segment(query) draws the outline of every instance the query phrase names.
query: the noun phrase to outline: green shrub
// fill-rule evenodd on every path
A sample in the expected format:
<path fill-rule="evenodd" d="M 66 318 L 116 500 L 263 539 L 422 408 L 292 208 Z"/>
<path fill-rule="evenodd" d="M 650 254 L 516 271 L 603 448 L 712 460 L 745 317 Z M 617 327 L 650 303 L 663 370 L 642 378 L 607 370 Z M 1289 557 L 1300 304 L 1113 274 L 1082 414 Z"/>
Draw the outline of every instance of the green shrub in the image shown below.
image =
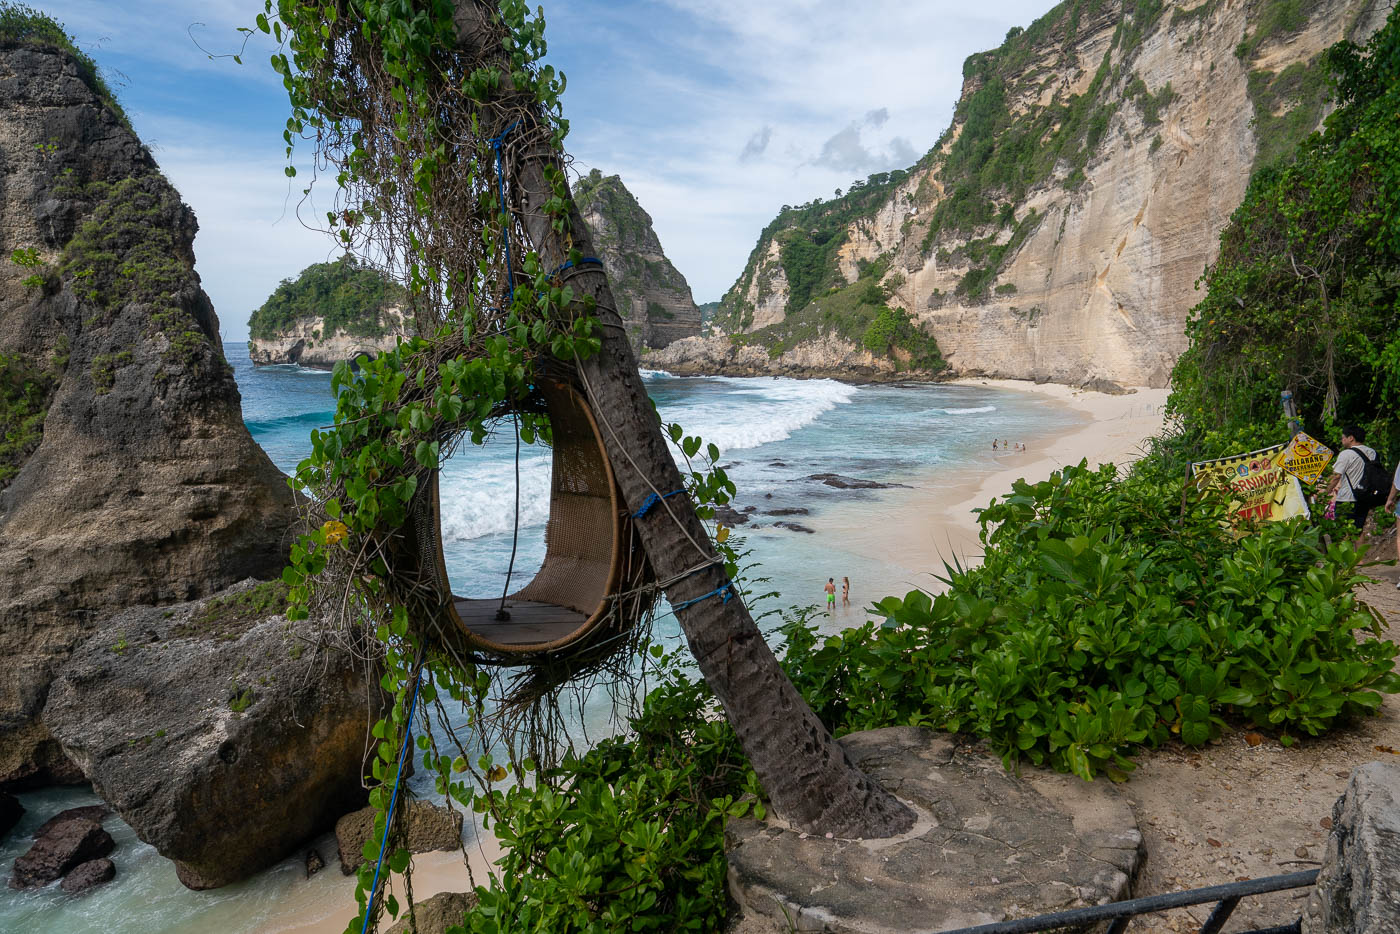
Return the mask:
<path fill-rule="evenodd" d="M 1299 734 L 1316 735 L 1339 719 L 1378 708 L 1382 692 L 1400 691 L 1400 678 L 1392 672 L 1396 646 L 1365 634 L 1379 631 L 1377 619 L 1355 599 L 1360 554 L 1345 541 L 1323 548 L 1318 530 L 1300 522 L 1270 523 L 1236 542 L 1221 528 L 1222 506 L 1193 502 L 1179 520 L 1180 474 L 1155 457 L 1121 482 L 1112 468 L 1069 467 L 1038 483 L 1016 482 L 1013 492 L 980 513 L 985 562 L 975 569 L 949 568 L 947 592 L 932 598 L 919 591 L 875 605 L 887 619 L 823 639 L 810 627 L 789 625 L 785 667 L 823 720 L 842 732 L 904 723 L 986 737 L 1008 766 L 1022 758 L 1089 778 L 1103 771 L 1119 779 L 1131 769 L 1134 748 L 1161 744 L 1174 737 L 1197 746 L 1218 735 L 1230 721 L 1276 730 L 1285 744 Z"/>
<path fill-rule="evenodd" d="M 314 264 L 303 270 L 296 279 L 284 279 L 263 305 L 253 312 L 249 320 L 249 335 L 256 340 L 272 339 L 294 326 L 298 320 L 319 317 L 324 319 L 323 333 L 328 337 L 338 331 L 357 336 L 378 337 L 387 333 L 382 312 L 385 307 L 404 301 L 403 289 L 374 268 L 360 264 L 353 257 L 345 256 L 335 262 Z"/>

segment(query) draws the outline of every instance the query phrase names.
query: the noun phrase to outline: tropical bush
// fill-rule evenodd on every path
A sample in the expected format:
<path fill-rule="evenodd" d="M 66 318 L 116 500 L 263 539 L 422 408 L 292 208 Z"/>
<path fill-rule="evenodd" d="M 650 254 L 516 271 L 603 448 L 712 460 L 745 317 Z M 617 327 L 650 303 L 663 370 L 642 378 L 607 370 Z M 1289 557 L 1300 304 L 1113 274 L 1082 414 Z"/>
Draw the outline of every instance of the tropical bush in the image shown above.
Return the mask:
<path fill-rule="evenodd" d="M 254 311 L 249 320 L 250 336 L 254 339 L 270 339 L 294 325 L 299 319 L 320 317 L 325 323 L 322 333 L 328 337 L 338 331 L 357 336 L 377 337 L 385 334 L 385 324 L 381 312 L 385 306 L 404 301 L 403 289 L 376 269 L 361 264 L 347 255 L 335 262 L 313 264 L 302 271 L 296 279 L 284 279 L 264 304 Z"/>

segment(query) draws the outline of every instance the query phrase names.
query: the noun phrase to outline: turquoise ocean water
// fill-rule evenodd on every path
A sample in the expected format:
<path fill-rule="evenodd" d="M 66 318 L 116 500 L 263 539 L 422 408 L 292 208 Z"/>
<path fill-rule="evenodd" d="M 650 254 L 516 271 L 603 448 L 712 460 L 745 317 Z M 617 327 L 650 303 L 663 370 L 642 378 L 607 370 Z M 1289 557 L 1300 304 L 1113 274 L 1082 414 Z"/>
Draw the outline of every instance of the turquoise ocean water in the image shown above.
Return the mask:
<path fill-rule="evenodd" d="M 997 467 L 992 438 L 1030 441 L 1080 425 L 1080 416 L 1038 396 L 977 385 L 928 384 L 857 386 L 832 381 L 718 377 L 680 378 L 649 371 L 645 381 L 664 418 L 721 447 L 723 463 L 739 488 L 737 508 L 754 507 L 749 523 L 736 529 L 758 567 L 749 573 L 770 579 L 755 588 L 782 592 L 764 607 L 816 604 L 827 577 L 851 577 L 854 611 L 829 623 L 848 626 L 864 618 L 858 608 L 887 594 L 930 583 L 924 556 L 863 553 L 858 543 L 826 529 L 901 521 L 910 499 Z M 334 904 L 354 885 L 333 866 L 306 881 L 299 859 L 288 860 L 244 883 L 207 893 L 185 891 L 168 863 L 115 817 L 106 824 L 117 840 L 117 881 L 84 897 L 69 898 L 55 885 L 35 893 L 0 889 L 0 932 L 63 934 L 110 932 L 223 932 L 229 934 L 297 930 L 288 916 L 307 906 Z M 499 595 L 509 561 L 514 520 L 514 445 L 507 438 L 464 450 L 445 464 L 442 483 L 444 545 L 455 592 L 463 596 Z M 279 468 L 290 473 L 309 450 L 309 431 L 331 423 L 334 406 L 328 373 L 289 366 L 253 368 L 242 342 L 225 345 L 241 390 L 245 423 Z M 525 447 L 521 459 L 520 545 L 515 570 L 517 582 L 534 573 L 543 557 L 550 466 L 548 452 Z M 29 845 L 27 831 L 63 807 L 96 802 L 89 790 L 74 787 L 21 795 L 28 812 L 24 823 L 0 846 L 0 867 L 5 870 Z M 842 490 L 806 478 L 822 472 L 914 488 L 886 490 Z M 657 622 L 659 637 L 679 638 L 674 620 L 664 617 Z M 775 526 L 779 520 L 814 529 L 811 533 Z M 788 510 L 807 510 L 806 514 L 769 515 Z M 329 857 L 335 848 L 323 842 L 320 849 Z"/>

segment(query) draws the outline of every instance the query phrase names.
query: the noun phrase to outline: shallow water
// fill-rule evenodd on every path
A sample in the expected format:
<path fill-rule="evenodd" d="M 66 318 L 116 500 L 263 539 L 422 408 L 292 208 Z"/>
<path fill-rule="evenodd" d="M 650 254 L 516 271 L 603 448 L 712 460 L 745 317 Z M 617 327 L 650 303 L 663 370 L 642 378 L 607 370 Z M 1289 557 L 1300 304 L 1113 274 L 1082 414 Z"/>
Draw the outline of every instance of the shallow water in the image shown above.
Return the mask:
<path fill-rule="evenodd" d="M 932 384 L 855 386 L 828 380 L 802 381 L 766 378 L 677 378 L 661 373 L 645 373 L 647 387 L 664 416 L 721 448 L 721 460 L 738 486 L 737 508 L 755 507 L 750 523 L 736 529 L 759 566 L 750 572 L 754 591 L 781 591 L 758 608 L 817 604 L 826 578 L 851 577 L 854 609 L 829 620 L 831 627 L 860 621 L 862 605 L 920 582 L 909 579 L 920 559 L 860 553 L 837 538 L 774 527 L 775 520 L 816 525 L 827 515 L 887 514 L 888 491 L 839 490 L 805 478 L 820 473 L 919 486 L 914 496 L 994 466 L 991 439 L 1027 440 L 1079 425 L 1079 416 L 1039 397 L 983 386 Z M 335 866 L 333 842 L 321 841 L 328 869 L 307 881 L 299 856 L 242 883 L 200 894 L 179 885 L 172 866 L 114 817 L 105 825 L 117 841 L 117 881 L 80 898 L 67 897 L 55 885 L 31 894 L 0 890 L 0 932 L 47 934 L 194 932 L 245 934 L 281 927 L 274 919 L 326 910 L 348 896 L 352 884 Z M 442 478 L 444 547 L 455 591 L 466 596 L 499 595 L 509 562 L 515 518 L 515 451 L 509 437 L 461 451 L 446 463 Z M 309 450 L 309 432 L 334 420 L 329 373 L 288 366 L 255 369 L 248 360 L 245 343 L 225 345 L 242 393 L 245 423 L 279 468 L 290 473 Z M 548 451 L 527 447 L 521 452 L 519 542 L 513 587 L 537 570 L 543 557 L 550 466 Z M 21 796 L 28 812 L 22 825 L 0 847 L 0 866 L 5 869 L 28 846 L 28 831 L 60 809 L 97 801 L 87 789 L 52 789 Z M 593 739 L 609 730 L 605 711 L 590 709 L 586 731 Z M 655 635 L 671 641 L 680 638 L 674 619 L 662 616 Z M 765 516 L 784 509 L 806 509 L 810 515 Z M 420 769 L 415 790 L 431 795 Z"/>

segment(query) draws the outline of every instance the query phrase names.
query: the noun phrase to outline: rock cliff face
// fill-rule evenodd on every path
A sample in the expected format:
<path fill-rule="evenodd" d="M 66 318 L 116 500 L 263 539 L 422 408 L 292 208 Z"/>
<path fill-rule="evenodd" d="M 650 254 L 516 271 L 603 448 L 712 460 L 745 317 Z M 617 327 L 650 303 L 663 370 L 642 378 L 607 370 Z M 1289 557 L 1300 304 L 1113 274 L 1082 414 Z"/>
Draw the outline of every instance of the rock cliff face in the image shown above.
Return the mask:
<path fill-rule="evenodd" d="M 20 444 L 0 445 L 0 653 L 8 667 L 0 685 L 0 784 L 81 778 L 38 720 L 55 671 L 107 613 L 134 604 L 162 604 L 202 596 L 248 576 L 275 576 L 285 559 L 283 534 L 293 515 L 289 489 L 242 423 L 239 393 L 221 348 L 217 317 L 192 268 L 195 219 L 96 82 L 91 64 L 58 47 L 0 40 L 0 223 L 0 354 L 0 440 L 20 436 Z"/>
<path fill-rule="evenodd" d="M 356 335 L 341 327 L 328 332 L 326 318 L 319 316 L 298 318 L 291 326 L 277 331 L 275 337 L 250 339 L 248 349 L 251 362 L 257 365 L 295 364 L 311 368 L 330 370 L 340 361 L 352 361 L 360 355 L 376 356 L 394 348 L 400 339 L 409 337 L 413 332 L 413 319 L 397 306 L 390 306 L 379 310 L 385 333 L 377 336 Z"/>
<path fill-rule="evenodd" d="M 660 350 L 647 354 L 643 361 L 643 366 L 664 370 L 674 375 L 779 376 L 795 378 L 856 380 L 866 382 L 890 382 L 929 378 L 925 373 L 912 373 L 896 364 L 900 357 L 878 357 L 863 347 L 835 335 L 827 334 L 773 356 L 763 347 L 733 343 L 728 336 L 692 337 L 677 341 Z"/>
<path fill-rule="evenodd" d="M 878 175 L 836 201 L 788 210 L 765 231 L 740 279 L 725 297 L 717 324 L 731 331 L 753 331 L 801 309 L 815 290 L 855 279 L 864 264 L 881 262 L 891 304 L 909 310 L 933 336 L 955 372 L 1075 383 L 1098 377 L 1132 385 L 1163 386 L 1185 344 L 1184 322 L 1197 297 L 1193 284 L 1217 253 L 1219 232 L 1243 195 L 1252 169 L 1282 153 L 1317 125 L 1326 108 L 1322 50 L 1345 37 L 1360 41 L 1383 22 L 1386 9 L 1376 0 L 1172 0 L 1159 4 L 1067 0 L 1025 30 L 1013 30 L 1001 48 L 969 58 L 954 123 L 930 153 L 909 171 Z"/>
<path fill-rule="evenodd" d="M 604 176 L 596 168 L 574 186 L 573 195 L 605 268 L 635 350 L 664 347 L 679 339 L 700 335 L 701 317 L 687 282 L 666 257 L 649 217 L 617 176 Z"/>

